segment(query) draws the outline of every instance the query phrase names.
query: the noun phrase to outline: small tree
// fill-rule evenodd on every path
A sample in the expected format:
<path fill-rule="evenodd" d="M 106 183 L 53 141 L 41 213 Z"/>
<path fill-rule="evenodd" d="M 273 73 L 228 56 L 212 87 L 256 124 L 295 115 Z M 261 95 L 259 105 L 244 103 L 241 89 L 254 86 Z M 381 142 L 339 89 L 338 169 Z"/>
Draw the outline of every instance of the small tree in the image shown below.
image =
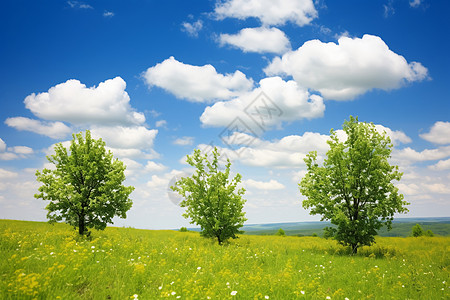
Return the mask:
<path fill-rule="evenodd" d="M 425 231 L 424 235 L 428 237 L 434 237 L 434 233 L 430 230 L 426 230 L 428 231 Z"/>
<path fill-rule="evenodd" d="M 416 224 L 416 225 L 412 227 L 412 236 L 415 237 L 423 236 L 424 234 L 424 232 L 422 228 L 419 224 Z"/>
<path fill-rule="evenodd" d="M 55 147 L 55 154 L 47 157 L 48 161 L 55 165 L 55 170 L 45 169 L 36 172 L 37 180 L 43 184 L 39 189 L 40 194 L 35 194 L 35 198 L 50 201 L 46 208 L 48 212 L 47 217 L 50 222 L 64 221 L 78 229 L 80 235 L 87 234 L 89 228 L 104 229 L 107 223 L 111 223 L 114 216 L 126 217 L 126 212 L 132 207 L 132 201 L 128 198 L 135 187 L 126 187 L 121 184 L 125 179 L 124 171 L 126 166 L 120 161 L 113 158 L 113 154 L 105 149 L 105 144 L 101 139 L 97 140 L 91 138 L 90 131 L 86 131 L 84 139 L 81 133 L 73 135 L 69 151 L 59 142 Z"/>
<path fill-rule="evenodd" d="M 171 189 L 184 197 L 180 204 L 181 207 L 185 207 L 186 211 L 183 216 L 191 219 L 191 224 L 195 224 L 201 226 L 201 234 L 206 237 L 216 238 L 220 245 L 229 238 L 237 238 L 236 234 L 243 233 L 239 230 L 246 220 L 243 208 L 246 201 L 241 198 L 245 191 L 242 187 L 238 189 L 237 185 L 241 182 L 241 175 L 237 174 L 232 180 L 229 180 L 231 163 L 228 159 L 224 171 L 219 171 L 219 154 L 216 147 L 212 152 L 212 160 L 209 160 L 207 155 L 202 155 L 199 149 L 195 150 L 193 155 L 188 155 L 187 160 L 188 164 L 196 168 L 196 172 L 190 177 L 184 177 L 177 181 Z"/>
<path fill-rule="evenodd" d="M 276 234 L 278 236 L 286 236 L 285 231 L 281 228 L 280 227 Z"/>
<path fill-rule="evenodd" d="M 357 253 L 357 249 L 364 245 L 371 245 L 378 230 L 385 224 L 390 231 L 394 213 L 403 213 L 408 211 L 404 206 L 408 204 L 391 181 L 400 179 L 402 175 L 398 170 L 398 166 L 391 166 L 388 161 L 391 153 L 392 144 L 386 134 L 379 134 L 373 124 L 359 122 L 357 118 L 351 116 L 349 121 L 344 122 L 343 129 L 347 136 L 345 143 L 340 141 L 336 132 L 332 128 L 329 142 L 330 149 L 327 153 L 322 168 L 317 164 L 317 152 L 310 152 L 305 159 L 306 166 L 308 171 L 299 184 L 300 191 L 306 198 L 302 204 L 305 209 L 311 209 L 310 213 L 322 215 L 322 220 L 330 220 L 337 228 L 329 231 L 341 245 L 351 246 L 353 253 Z"/>

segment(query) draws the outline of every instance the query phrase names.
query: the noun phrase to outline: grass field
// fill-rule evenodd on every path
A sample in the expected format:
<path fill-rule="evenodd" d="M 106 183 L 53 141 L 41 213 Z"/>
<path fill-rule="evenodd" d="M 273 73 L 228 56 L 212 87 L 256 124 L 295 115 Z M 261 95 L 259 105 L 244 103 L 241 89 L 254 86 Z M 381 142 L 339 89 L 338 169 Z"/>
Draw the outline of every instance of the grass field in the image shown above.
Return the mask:
<path fill-rule="evenodd" d="M 375 246 L 362 249 L 357 256 L 349 256 L 345 249 L 330 240 L 308 237 L 243 236 L 227 245 L 219 246 L 210 240 L 202 238 L 196 232 L 155 231 L 126 228 L 108 228 L 102 232 L 93 231 L 91 241 L 78 238 L 73 228 L 63 224 L 50 225 L 46 223 L 0 220 L 0 299 L 155 299 L 159 298 L 180 299 L 384 299 L 450 299 L 449 269 L 450 237 L 393 238 L 379 237 Z"/>

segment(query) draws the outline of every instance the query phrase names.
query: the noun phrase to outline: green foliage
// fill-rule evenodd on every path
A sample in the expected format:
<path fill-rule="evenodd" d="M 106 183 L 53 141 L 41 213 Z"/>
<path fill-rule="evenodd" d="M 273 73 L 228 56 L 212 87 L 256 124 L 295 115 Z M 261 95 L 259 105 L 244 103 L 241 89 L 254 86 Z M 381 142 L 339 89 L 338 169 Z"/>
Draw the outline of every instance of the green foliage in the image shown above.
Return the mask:
<path fill-rule="evenodd" d="M 224 171 L 219 171 L 219 154 L 216 147 L 212 152 L 212 157 L 211 161 L 206 154 L 202 155 L 199 149 L 195 149 L 193 155 L 187 155 L 187 160 L 188 164 L 195 168 L 196 172 L 190 177 L 181 178 L 170 188 L 185 198 L 180 204 L 181 207 L 185 207 L 186 211 L 183 216 L 191 219 L 191 224 L 195 224 L 201 226 L 201 234 L 206 237 L 216 238 L 219 244 L 221 244 L 230 238 L 236 238 L 238 234 L 243 232 L 239 230 L 246 220 L 243 208 L 246 201 L 242 199 L 245 189 L 236 187 L 241 181 L 241 175 L 237 174 L 232 180 L 229 180 L 231 163 L 228 159 Z"/>
<path fill-rule="evenodd" d="M 326 239 L 332 239 L 336 236 L 337 230 L 336 228 L 330 227 L 326 227 L 322 230 L 324 231 L 323 237 Z"/>
<path fill-rule="evenodd" d="M 179 231 L 182 232 L 187 232 L 188 231 L 186 227 L 181 227 Z"/>
<path fill-rule="evenodd" d="M 345 143 L 339 140 L 337 132 L 332 129 L 329 142 L 330 149 L 327 153 L 322 168 L 317 164 L 317 151 L 310 152 L 305 159 L 308 172 L 299 184 L 300 191 L 306 198 L 302 204 L 305 209 L 311 209 L 310 213 L 322 215 L 322 220 L 328 220 L 337 227 L 334 237 L 343 245 L 350 246 L 355 254 L 360 246 L 374 244 L 374 237 L 384 224 L 390 230 L 394 213 L 404 213 L 408 211 L 405 207 L 407 203 L 391 181 L 400 179 L 402 175 L 398 170 L 398 166 L 391 166 L 388 161 L 392 146 L 390 139 L 385 133 L 379 134 L 373 124 L 359 122 L 357 118 L 350 116 L 350 120 L 344 122 L 343 129 L 347 136 Z"/>
<path fill-rule="evenodd" d="M 423 236 L 424 234 L 422 227 L 418 224 L 417 223 L 414 227 L 413 225 L 412 232 L 412 236 L 415 237 Z"/>
<path fill-rule="evenodd" d="M 434 233 L 430 230 L 426 230 L 428 231 L 425 231 L 424 235 L 428 237 L 434 237 Z"/>
<path fill-rule="evenodd" d="M 276 234 L 278 236 L 286 236 L 286 235 L 285 231 L 281 228 L 279 228 Z"/>
<path fill-rule="evenodd" d="M 36 172 L 37 180 L 44 184 L 38 188 L 40 193 L 36 194 L 34 198 L 50 201 L 46 208 L 48 212 L 47 217 L 50 222 L 64 221 L 78 229 L 80 234 L 88 234 L 88 228 L 104 229 L 108 223 L 111 223 L 114 216 L 126 217 L 126 212 L 132 207 L 132 202 L 128 197 L 135 188 L 122 186 L 122 183 L 125 179 L 124 171 L 126 167 L 121 161 L 113 158 L 113 154 L 105 149 L 105 143 L 100 139 L 96 140 L 91 137 L 90 131 L 86 131 L 84 139 L 81 133 L 73 135 L 69 151 L 59 142 L 55 147 L 55 154 L 47 157 L 48 161 L 55 165 L 55 170 L 45 169 Z"/>

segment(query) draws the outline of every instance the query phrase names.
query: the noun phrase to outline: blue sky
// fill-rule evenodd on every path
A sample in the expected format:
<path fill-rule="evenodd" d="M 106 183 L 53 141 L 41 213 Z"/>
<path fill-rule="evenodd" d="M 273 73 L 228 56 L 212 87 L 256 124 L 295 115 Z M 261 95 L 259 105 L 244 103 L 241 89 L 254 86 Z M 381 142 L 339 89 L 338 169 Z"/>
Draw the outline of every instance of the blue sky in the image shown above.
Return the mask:
<path fill-rule="evenodd" d="M 331 128 L 338 129 L 350 115 L 358 116 L 361 121 L 372 122 L 390 135 L 394 143 L 391 162 L 400 166 L 405 175 L 397 185 L 410 204 L 408 217 L 449 216 L 450 172 L 449 42 L 450 26 L 448 1 L 341 1 L 281 0 L 275 1 L 212 0 L 208 1 L 10 1 L 0 3 L 0 102 L 0 218 L 32 220 L 45 220 L 45 202 L 32 198 L 39 185 L 35 180 L 34 171 L 48 166 L 45 156 L 52 153 L 52 144 L 70 141 L 72 133 L 89 129 L 98 137 L 102 137 L 116 156 L 127 164 L 127 184 L 137 187 L 131 197 L 135 202 L 126 220 L 117 219 L 116 224 L 141 228 L 176 228 L 189 225 L 167 190 L 170 179 L 193 171 L 183 161 L 196 147 L 208 151 L 208 145 L 216 146 L 233 161 L 233 171 L 243 175 L 248 223 L 288 222 L 318 220 L 302 208 L 297 184 L 305 172 L 303 158 L 308 151 L 316 150 L 322 158 L 327 150 L 326 141 Z"/>

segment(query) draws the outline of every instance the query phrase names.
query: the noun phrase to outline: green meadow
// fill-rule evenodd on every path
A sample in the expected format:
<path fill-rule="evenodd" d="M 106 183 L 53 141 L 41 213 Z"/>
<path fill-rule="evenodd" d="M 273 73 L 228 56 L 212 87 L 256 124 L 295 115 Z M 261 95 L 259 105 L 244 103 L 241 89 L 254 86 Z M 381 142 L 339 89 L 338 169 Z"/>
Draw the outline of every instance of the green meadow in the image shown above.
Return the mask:
<path fill-rule="evenodd" d="M 6 220 L 0 220 L 0 299 L 157 299 L 161 298 L 178 299 L 450 299 L 449 269 L 450 259 L 450 237 L 377 237 L 375 246 L 362 248 L 356 256 L 350 256 L 348 250 L 333 241 L 317 237 L 269 236 L 244 235 L 221 247 L 214 241 L 200 237 L 196 232 L 157 231 L 110 227 L 103 231 L 93 231 L 90 239 L 78 237 L 76 231 L 68 225 Z"/>

